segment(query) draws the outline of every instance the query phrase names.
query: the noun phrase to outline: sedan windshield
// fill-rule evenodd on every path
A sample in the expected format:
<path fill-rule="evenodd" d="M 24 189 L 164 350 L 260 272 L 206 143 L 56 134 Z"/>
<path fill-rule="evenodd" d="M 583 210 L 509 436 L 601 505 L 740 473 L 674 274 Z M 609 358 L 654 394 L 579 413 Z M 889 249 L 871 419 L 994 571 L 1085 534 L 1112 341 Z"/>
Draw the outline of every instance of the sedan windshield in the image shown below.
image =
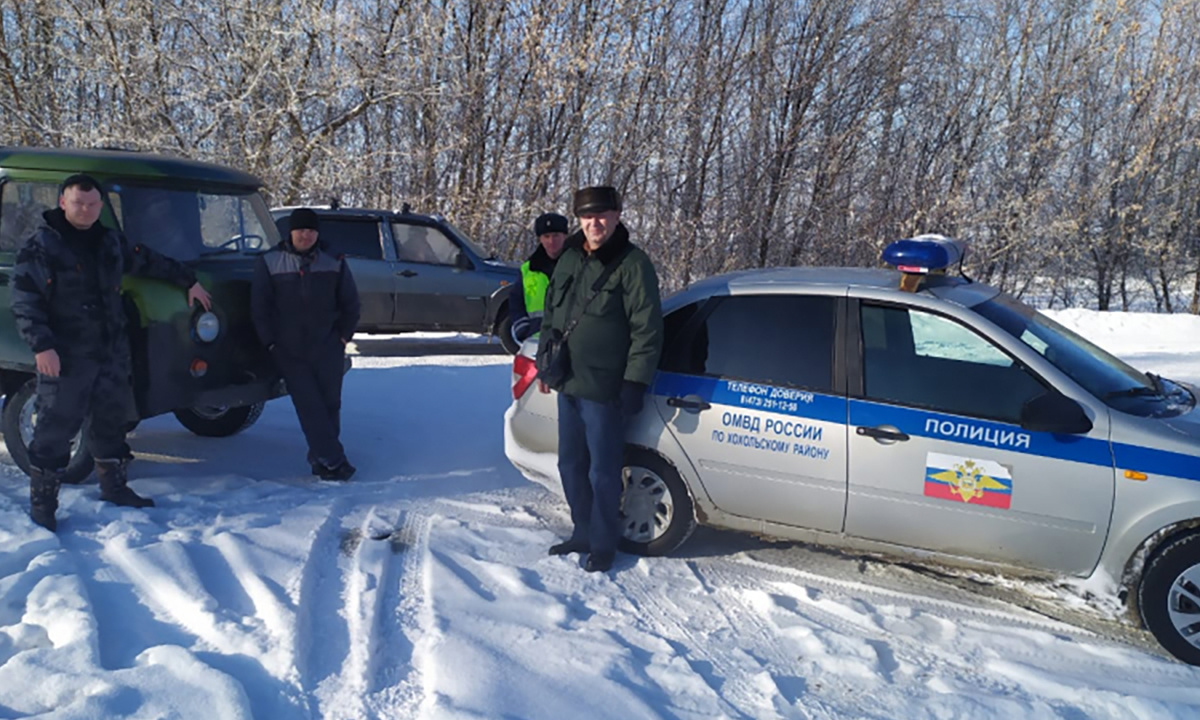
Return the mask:
<path fill-rule="evenodd" d="M 1179 415 L 1194 406 L 1195 398 L 1182 386 L 1154 375 L 1141 372 L 1074 332 L 1005 293 L 1001 294 L 972 308 L 1034 350 L 1092 394 L 1113 408 L 1136 415 L 1160 417 Z"/>
<path fill-rule="evenodd" d="M 278 241 L 277 232 L 264 200 L 257 192 L 250 191 L 165 188 L 161 186 L 129 184 L 114 184 L 108 188 L 108 198 L 123 231 L 131 241 L 142 244 L 181 261 L 192 260 L 203 256 L 241 254 L 266 250 Z"/>

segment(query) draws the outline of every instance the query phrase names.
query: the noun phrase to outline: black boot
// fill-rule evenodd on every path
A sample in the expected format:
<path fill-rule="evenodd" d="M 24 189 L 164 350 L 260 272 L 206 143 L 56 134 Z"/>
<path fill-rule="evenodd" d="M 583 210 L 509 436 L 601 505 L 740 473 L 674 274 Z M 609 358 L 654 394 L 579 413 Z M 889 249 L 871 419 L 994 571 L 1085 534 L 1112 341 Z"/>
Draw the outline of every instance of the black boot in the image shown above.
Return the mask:
<path fill-rule="evenodd" d="M 127 478 L 126 467 L 128 463 L 127 459 L 113 460 L 96 460 L 95 465 L 101 490 L 99 499 L 119 506 L 139 508 L 154 507 L 154 501 L 138 495 L 127 486 Z"/>
<path fill-rule="evenodd" d="M 549 549 L 549 555 L 562 555 L 576 553 L 588 553 L 590 548 L 588 541 L 572 538 L 569 539 L 551 546 Z"/>
<path fill-rule="evenodd" d="M 61 483 L 62 470 L 43 470 L 34 468 L 30 476 L 30 516 L 35 523 L 53 532 L 56 532 L 56 511 L 58 507 L 58 494 Z"/>
<path fill-rule="evenodd" d="M 344 460 L 339 464 L 332 468 L 321 466 L 318 474 L 321 479 L 325 480 L 346 481 L 356 472 L 356 468 L 350 464 L 348 460 Z"/>

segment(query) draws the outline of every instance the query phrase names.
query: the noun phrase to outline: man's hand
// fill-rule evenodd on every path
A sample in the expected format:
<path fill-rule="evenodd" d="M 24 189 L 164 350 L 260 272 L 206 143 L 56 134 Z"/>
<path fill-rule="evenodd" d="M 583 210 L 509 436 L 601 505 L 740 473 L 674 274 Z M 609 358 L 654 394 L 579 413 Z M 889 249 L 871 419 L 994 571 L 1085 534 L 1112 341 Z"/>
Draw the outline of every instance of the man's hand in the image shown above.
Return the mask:
<path fill-rule="evenodd" d="M 647 388 L 645 384 L 623 379 L 619 397 L 619 402 L 622 413 L 627 417 L 631 417 L 638 414 L 642 411 L 644 398 Z"/>
<path fill-rule="evenodd" d="M 59 377 L 61 368 L 60 359 L 55 349 L 49 349 L 35 354 L 36 367 L 39 374 L 49 377 Z"/>
<path fill-rule="evenodd" d="M 549 394 L 550 388 L 547 383 L 539 379 L 538 382 L 538 388 L 540 393 L 545 394 Z"/>
<path fill-rule="evenodd" d="M 188 290 L 188 306 L 191 307 L 198 301 L 206 311 L 211 310 L 212 301 L 211 296 L 205 288 L 197 281 Z"/>

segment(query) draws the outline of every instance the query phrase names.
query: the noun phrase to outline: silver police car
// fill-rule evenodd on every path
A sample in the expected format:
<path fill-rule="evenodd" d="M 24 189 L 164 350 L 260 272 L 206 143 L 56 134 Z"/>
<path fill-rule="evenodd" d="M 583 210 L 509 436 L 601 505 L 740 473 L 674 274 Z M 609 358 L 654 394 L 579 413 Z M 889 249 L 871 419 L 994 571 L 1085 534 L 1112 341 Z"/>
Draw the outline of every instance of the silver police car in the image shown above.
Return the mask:
<path fill-rule="evenodd" d="M 962 245 L 937 235 L 893 242 L 883 255 L 897 269 L 781 268 L 740 272 L 703 280 L 664 301 L 666 347 L 646 407 L 628 428 L 623 507 L 624 551 L 649 555 L 667 554 L 685 542 L 697 523 L 889 554 L 913 554 L 951 564 L 1015 568 L 1040 574 L 1092 577 L 1126 595 L 1149 630 L 1177 658 L 1200 665 L 1200 419 L 1195 388 L 1137 370 L 1014 298 L 992 287 L 944 272 L 962 260 Z M 514 360 L 512 405 L 506 414 L 506 454 L 522 474 L 561 492 L 557 477 L 556 397 L 538 390 L 531 340 Z"/>

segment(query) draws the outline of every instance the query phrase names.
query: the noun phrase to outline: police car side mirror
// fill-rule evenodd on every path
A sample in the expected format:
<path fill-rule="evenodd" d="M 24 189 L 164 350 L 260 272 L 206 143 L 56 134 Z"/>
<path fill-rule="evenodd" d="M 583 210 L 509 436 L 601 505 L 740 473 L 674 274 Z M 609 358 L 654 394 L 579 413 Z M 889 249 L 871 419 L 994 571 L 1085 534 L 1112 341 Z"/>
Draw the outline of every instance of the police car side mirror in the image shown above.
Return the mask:
<path fill-rule="evenodd" d="M 1046 432 L 1064 434 L 1083 434 L 1089 432 L 1094 425 L 1085 413 L 1083 407 L 1076 401 L 1058 392 L 1048 392 L 1030 399 L 1022 406 L 1020 414 L 1020 424 L 1022 428 L 1036 432 Z"/>
<path fill-rule="evenodd" d="M 463 251 L 459 250 L 455 256 L 455 260 L 454 264 L 457 268 L 465 270 L 472 270 L 474 266 L 469 256 Z"/>

